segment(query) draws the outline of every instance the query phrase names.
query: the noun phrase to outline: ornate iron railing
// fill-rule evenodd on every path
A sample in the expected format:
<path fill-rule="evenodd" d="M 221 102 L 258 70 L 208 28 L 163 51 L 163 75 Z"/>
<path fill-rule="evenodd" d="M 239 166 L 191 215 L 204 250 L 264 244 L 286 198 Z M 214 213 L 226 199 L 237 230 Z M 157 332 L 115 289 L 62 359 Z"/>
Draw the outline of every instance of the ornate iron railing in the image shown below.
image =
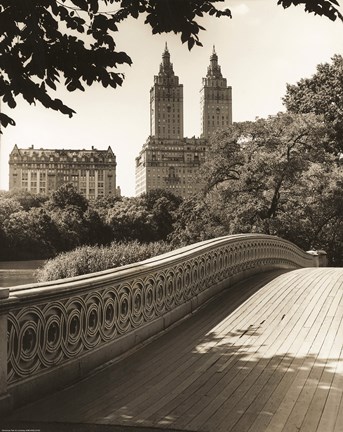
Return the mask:
<path fill-rule="evenodd" d="M 20 400 L 24 389 L 35 392 L 40 389 L 39 381 L 45 391 L 55 387 L 54 383 L 58 377 L 59 383 L 77 379 L 93 367 L 105 362 L 165 328 L 190 312 L 200 304 L 220 290 L 225 288 L 235 281 L 252 274 L 274 268 L 315 267 L 315 257 L 302 251 L 295 245 L 276 237 L 256 234 L 248 234 L 223 237 L 203 242 L 135 264 L 93 274 L 42 284 L 32 284 L 10 289 L 8 298 L 0 299 L 0 318 L 4 316 L 7 327 L 7 359 L 1 358 L 0 374 L 6 375 L 0 382 L 3 388 L 0 394 L 13 393 Z"/>

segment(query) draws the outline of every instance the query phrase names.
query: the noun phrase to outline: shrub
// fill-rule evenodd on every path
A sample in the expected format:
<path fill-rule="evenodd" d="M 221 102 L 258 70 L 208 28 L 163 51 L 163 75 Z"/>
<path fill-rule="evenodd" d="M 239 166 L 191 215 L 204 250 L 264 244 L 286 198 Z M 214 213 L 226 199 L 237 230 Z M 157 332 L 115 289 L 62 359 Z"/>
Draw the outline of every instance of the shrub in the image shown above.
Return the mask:
<path fill-rule="evenodd" d="M 127 243 L 113 243 L 109 246 L 105 247 L 91 246 L 83 246 L 69 252 L 62 253 L 55 258 L 48 260 L 42 268 L 37 271 L 37 280 L 40 282 L 48 281 L 81 275 L 118 267 L 150 258 L 172 250 L 171 244 L 163 242 L 157 242 L 144 244 L 134 241 Z"/>

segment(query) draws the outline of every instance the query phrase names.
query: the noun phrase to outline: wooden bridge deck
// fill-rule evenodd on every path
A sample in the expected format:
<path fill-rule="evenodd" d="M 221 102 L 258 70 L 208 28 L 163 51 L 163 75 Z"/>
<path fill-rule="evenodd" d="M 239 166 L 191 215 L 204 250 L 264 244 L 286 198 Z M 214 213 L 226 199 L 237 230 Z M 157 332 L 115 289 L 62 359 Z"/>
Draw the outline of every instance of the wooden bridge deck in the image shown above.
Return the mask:
<path fill-rule="evenodd" d="M 201 310 L 154 341 L 124 359 L 101 370 L 79 383 L 42 400 L 15 411 L 5 423 L 12 426 L 17 424 L 40 428 L 41 432 L 62 430 L 85 431 L 117 431 L 128 430 L 172 429 L 198 431 L 275 432 L 299 431 L 304 432 L 343 432 L 343 269 L 320 268 L 316 269 L 303 269 L 285 273 L 277 272 L 262 274 L 238 284 L 214 299 Z"/>

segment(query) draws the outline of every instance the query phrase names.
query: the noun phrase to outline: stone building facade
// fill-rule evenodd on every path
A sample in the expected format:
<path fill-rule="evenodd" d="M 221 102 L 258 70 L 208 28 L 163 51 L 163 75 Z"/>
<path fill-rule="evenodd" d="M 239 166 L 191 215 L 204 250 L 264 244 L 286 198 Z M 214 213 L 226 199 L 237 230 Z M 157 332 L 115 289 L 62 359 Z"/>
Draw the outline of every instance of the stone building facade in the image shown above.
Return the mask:
<path fill-rule="evenodd" d="M 94 199 L 100 197 L 117 195 L 116 180 L 116 157 L 110 146 L 107 150 L 97 150 L 93 146 L 91 150 L 68 150 L 36 149 L 32 146 L 27 149 L 22 149 L 15 145 L 10 155 L 9 164 L 9 190 L 25 190 L 35 194 L 48 194 L 57 189 L 62 185 L 68 183 L 72 183 L 76 189 L 88 199 Z"/>
<path fill-rule="evenodd" d="M 205 155 L 207 143 L 205 139 L 189 138 L 184 138 L 179 140 L 167 139 L 157 139 L 153 137 L 149 137 L 146 143 L 144 144 L 139 156 L 136 160 L 136 196 L 151 190 L 160 188 L 168 190 L 184 198 L 189 197 L 200 190 L 201 184 L 198 178 L 198 172 L 201 165 L 205 160 Z"/>
<path fill-rule="evenodd" d="M 202 127 L 201 138 L 185 138 L 183 131 L 183 86 L 174 72 L 173 65 L 170 61 L 170 54 L 166 44 L 158 75 L 154 77 L 154 84 L 150 91 L 150 135 L 136 159 L 136 196 L 151 190 L 159 188 L 166 189 L 181 197 L 186 198 L 200 191 L 202 184 L 199 174 L 199 168 L 205 160 L 209 139 L 215 130 L 224 129 L 232 124 L 232 104 L 231 87 L 227 87 L 227 80 L 222 76 L 217 55 L 214 48 L 211 56 L 206 78 L 203 78 L 203 86 L 201 90 L 201 105 Z"/>
<path fill-rule="evenodd" d="M 222 77 L 221 68 L 218 64 L 218 57 L 213 46 L 213 52 L 210 58 L 210 64 L 208 68 L 206 77 L 202 81 L 202 87 L 200 92 L 201 98 L 201 112 L 202 138 L 209 139 L 215 131 L 225 129 L 232 124 L 232 88 L 227 86 L 227 79 Z"/>

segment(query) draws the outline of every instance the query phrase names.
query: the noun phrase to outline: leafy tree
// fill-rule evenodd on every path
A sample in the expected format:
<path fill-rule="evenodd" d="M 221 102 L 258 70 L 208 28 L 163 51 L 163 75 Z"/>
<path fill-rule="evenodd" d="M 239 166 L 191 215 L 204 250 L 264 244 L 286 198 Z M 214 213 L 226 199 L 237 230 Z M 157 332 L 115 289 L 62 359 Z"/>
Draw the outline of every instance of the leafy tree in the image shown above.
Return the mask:
<path fill-rule="evenodd" d="M 18 202 L 14 199 L 9 197 L 6 193 L 1 193 L 0 196 L 0 242 L 1 246 L 0 251 L 0 258 L 8 258 L 7 238 L 4 229 L 4 225 L 5 221 L 9 219 L 11 215 L 22 210 L 22 208 Z"/>
<path fill-rule="evenodd" d="M 311 160 L 323 160 L 325 153 L 322 148 L 317 146 L 317 142 L 325 139 L 325 129 L 321 122 L 313 115 L 294 115 L 281 113 L 267 119 L 260 119 L 255 122 L 248 122 L 234 125 L 226 131 L 217 135 L 213 144 L 208 160 L 204 166 L 204 178 L 207 183 L 208 191 L 215 187 L 220 187 L 223 194 L 227 194 L 227 199 L 234 200 L 239 204 L 243 213 L 240 217 L 243 224 L 245 219 L 243 216 L 246 202 L 254 201 L 255 205 L 253 212 L 249 211 L 245 216 L 249 218 L 248 227 L 254 218 L 264 220 L 276 215 L 282 191 L 292 185 L 306 168 Z"/>
<path fill-rule="evenodd" d="M 206 197 L 199 195 L 195 195 L 187 199 L 183 202 L 175 213 L 175 220 L 172 231 L 168 238 L 175 247 L 182 246 L 209 239 L 222 236 L 228 234 L 228 229 L 225 227 L 221 217 L 225 210 L 221 205 L 223 200 L 217 195 L 214 199 L 213 193 Z"/>
<path fill-rule="evenodd" d="M 16 107 L 16 98 L 20 95 L 30 104 L 40 103 L 44 106 L 58 111 L 71 117 L 75 111 L 53 95 L 60 81 L 69 91 L 82 90 L 96 82 L 115 88 L 122 83 L 124 75 L 116 70 L 119 65 L 132 63 L 128 54 L 117 50 L 114 35 L 120 23 L 129 18 L 137 18 L 142 14 L 145 18 L 145 23 L 150 25 L 153 33 L 163 33 L 172 32 L 180 34 L 183 43 L 187 42 L 189 49 L 195 45 L 201 45 L 198 34 L 203 28 L 198 22 L 199 18 L 205 15 L 232 17 L 229 9 L 222 11 L 214 6 L 221 0 L 48 0 L 23 1 L 1 0 L 0 7 L 0 25 L 2 36 L 0 43 L 1 56 L 0 97 L 11 108 Z M 279 0 L 278 3 L 285 7 L 301 4 L 305 5 L 305 10 L 328 17 L 332 20 L 343 19 L 336 0 Z M 15 124 L 14 120 L 2 112 L 0 116 L 0 125 Z"/>
<path fill-rule="evenodd" d="M 122 201 L 118 201 L 113 208 L 109 209 L 108 212 L 106 221 L 112 231 L 113 239 L 116 241 L 125 241 L 136 240 L 146 242 L 152 241 L 154 229 L 152 222 L 152 215 L 146 208 L 141 198 L 124 198 Z"/>
<path fill-rule="evenodd" d="M 325 16 L 329 18 L 334 21 L 338 18 L 343 20 L 342 14 L 339 10 L 339 3 L 335 0 L 325 0 L 321 1 L 315 0 L 278 0 L 278 4 L 284 6 L 282 7 L 287 8 L 293 5 L 295 6 L 300 5 L 304 5 L 305 11 L 316 14 L 321 16 Z"/>
<path fill-rule="evenodd" d="M 92 208 L 88 208 L 83 215 L 84 224 L 86 231 L 84 240 L 83 244 L 94 245 L 105 245 L 110 243 L 112 239 L 110 227 L 104 221 L 98 211 Z"/>
<path fill-rule="evenodd" d="M 56 251 L 54 244 L 58 234 L 55 224 L 46 210 L 42 208 L 33 208 L 28 211 L 22 210 L 14 213 L 4 222 L 3 227 L 4 235 L 5 239 L 3 249 L 7 253 L 2 258 L 22 259 L 44 258 L 54 255 Z"/>
<path fill-rule="evenodd" d="M 287 91 L 283 100 L 289 112 L 298 113 L 314 113 L 319 115 L 323 115 L 325 121 L 332 130 L 331 135 L 334 143 L 329 147 L 330 151 L 343 152 L 343 57 L 340 55 L 335 55 L 332 59 L 332 63 L 319 64 L 317 67 L 317 72 L 310 78 L 301 79 L 297 84 L 293 85 L 287 84 Z"/>
<path fill-rule="evenodd" d="M 60 251 L 68 250 L 84 244 L 92 244 L 94 241 L 94 235 L 101 232 L 99 217 L 95 216 L 93 211 L 87 211 L 89 207 L 88 201 L 83 195 L 79 193 L 71 183 L 63 185 L 53 192 L 49 200 L 47 201 L 46 206 L 49 210 L 59 232 L 59 241 L 57 246 Z M 99 241 L 104 238 L 102 236 Z M 91 225 L 94 221 L 94 226 Z"/>
<path fill-rule="evenodd" d="M 48 202 L 47 203 L 47 207 L 51 209 L 62 209 L 60 210 L 66 209 L 71 206 L 76 207 L 82 211 L 80 212 L 85 212 L 88 207 L 88 201 L 83 195 L 79 193 L 71 183 L 63 185 L 53 192 Z"/>
<path fill-rule="evenodd" d="M 234 127 L 231 127 L 226 130 L 215 133 L 211 140 L 213 144 L 212 149 L 207 158 L 205 167 L 202 170 L 202 174 L 206 190 L 208 191 L 229 180 L 235 180 L 239 179 L 240 173 L 245 160 L 241 147 L 241 142 L 246 139 L 245 135 L 251 133 L 248 129 L 248 126 L 253 123 L 245 122 L 247 123 L 235 123 Z"/>
<path fill-rule="evenodd" d="M 278 218 L 274 222 L 274 228 L 280 236 L 288 239 L 306 249 L 323 249 L 327 252 L 329 260 L 334 266 L 343 266 L 343 183 L 341 169 L 339 166 L 314 163 L 304 172 L 297 183 L 297 187 L 292 189 L 292 193 L 281 203 L 281 211 Z"/>
<path fill-rule="evenodd" d="M 36 194 L 23 190 L 15 190 L 7 192 L 6 191 L 6 195 L 14 199 L 21 205 L 23 209 L 27 211 L 32 208 L 35 207 L 41 207 L 48 199 L 47 195 Z"/>
<path fill-rule="evenodd" d="M 342 233 L 342 203 L 343 189 L 341 168 L 337 162 L 336 157 L 325 150 L 330 129 L 315 114 L 294 114 L 286 113 L 265 119 L 233 125 L 230 130 L 216 136 L 212 144 L 211 153 L 204 167 L 204 177 L 207 181 L 205 200 L 212 221 L 216 216 L 218 227 L 224 227 L 228 233 L 257 232 L 279 235 L 294 242 L 304 249 L 327 249 L 332 264 L 342 265 L 342 243 L 339 237 Z M 201 221 L 201 212 L 192 211 L 183 225 L 182 235 L 194 226 L 192 215 Z"/>
<path fill-rule="evenodd" d="M 168 201 L 169 205 L 169 211 L 173 211 L 180 205 L 182 201 L 181 197 L 176 195 L 170 191 L 164 189 L 160 189 L 158 188 L 147 192 L 147 193 L 141 195 L 141 197 L 145 202 L 148 210 L 153 210 L 156 205 L 161 198 L 165 198 Z"/>
<path fill-rule="evenodd" d="M 110 228 L 101 217 L 95 208 L 89 208 L 87 199 L 77 192 L 72 185 L 64 185 L 52 194 L 51 198 L 33 195 L 29 192 L 24 191 L 0 193 L 0 237 L 1 245 L 0 258 L 5 259 L 11 257 L 21 259 L 45 258 L 53 256 L 59 252 L 69 250 L 82 245 L 109 244 L 112 239 L 112 233 Z"/>
<path fill-rule="evenodd" d="M 118 201 L 122 201 L 123 197 L 113 196 L 105 196 L 103 197 L 99 197 L 89 202 L 90 209 L 95 211 L 98 214 L 101 219 L 102 223 L 106 225 L 107 216 L 109 209 L 113 208 L 116 204 Z"/>
<path fill-rule="evenodd" d="M 58 239 L 56 245 L 59 251 L 67 251 L 87 243 L 88 235 L 88 228 L 85 223 L 84 218 L 84 213 L 81 208 L 77 206 L 70 205 L 64 208 L 55 208 L 50 213 L 53 220 L 56 225 L 58 232 Z"/>
<path fill-rule="evenodd" d="M 90 206 L 95 209 L 108 209 L 113 207 L 117 202 L 122 200 L 122 197 L 121 197 L 109 195 L 108 196 L 98 197 L 90 202 Z"/>
<path fill-rule="evenodd" d="M 112 239 L 116 241 L 127 241 L 136 240 L 144 242 L 150 242 L 160 240 L 166 240 L 173 228 L 174 217 L 174 213 L 181 203 L 182 199 L 170 192 L 161 189 L 157 189 L 135 198 L 123 198 L 110 203 L 105 220 L 112 230 Z M 103 214 L 104 209 L 100 209 L 100 214 Z"/>
<path fill-rule="evenodd" d="M 168 236 L 173 230 L 173 224 L 175 220 L 175 213 L 182 202 L 182 198 L 173 194 L 172 192 L 161 189 L 154 189 L 141 196 L 141 199 L 145 204 L 148 211 L 152 216 L 152 224 L 154 228 L 153 233 L 153 238 L 150 240 L 166 240 Z"/>
<path fill-rule="evenodd" d="M 18 203 L 18 201 L 5 195 L 0 195 L 0 230 L 4 223 L 11 215 L 12 214 L 17 212 L 23 210 L 22 206 Z"/>

